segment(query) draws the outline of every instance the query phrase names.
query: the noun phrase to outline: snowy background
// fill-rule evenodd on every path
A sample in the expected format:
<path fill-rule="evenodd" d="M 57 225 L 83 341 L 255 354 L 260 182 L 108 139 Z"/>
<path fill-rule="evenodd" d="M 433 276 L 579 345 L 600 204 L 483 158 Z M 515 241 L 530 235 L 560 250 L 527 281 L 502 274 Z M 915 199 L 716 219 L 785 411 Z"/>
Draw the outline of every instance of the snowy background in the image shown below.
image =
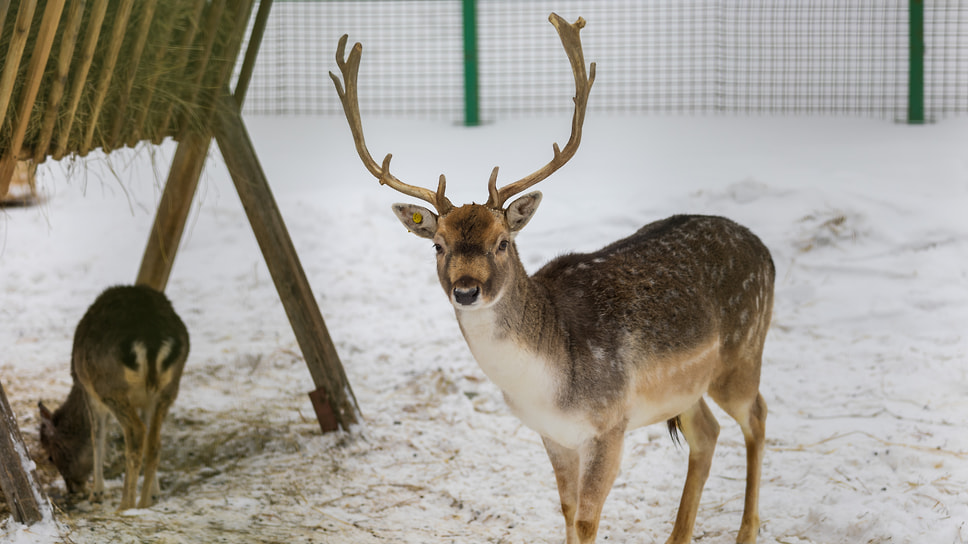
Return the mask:
<path fill-rule="evenodd" d="M 113 458 L 106 504 L 65 503 L 63 483 L 38 448 L 36 401 L 58 406 L 70 389 L 69 356 L 74 326 L 104 287 L 134 280 L 174 147 L 118 152 L 109 157 L 40 167 L 43 205 L 0 210 L 0 377 L 57 512 L 57 524 L 18 526 L 0 502 L 0 543 L 44 542 L 559 543 L 564 537 L 552 471 L 537 435 L 515 420 L 469 354 L 436 278 L 431 244 L 406 232 L 389 210 L 400 197 L 368 176 L 353 149 L 343 118 L 254 118 L 246 121 L 366 420 L 355 432 L 321 435 L 306 394 L 313 385 L 218 151 L 209 160 L 167 291 L 192 334 L 192 349 L 178 399 L 163 430 L 160 503 L 150 509 L 117 514 L 122 465 Z M 593 116 L 587 119 L 582 147 L 572 162 L 540 186 L 545 196 L 538 214 L 516 241 L 529 272 L 565 250 L 593 250 L 655 219 L 682 212 L 724 214 L 753 229 L 771 249 L 777 268 L 775 319 L 766 346 L 761 389 L 770 409 L 762 487 L 760 543 L 960 543 L 968 540 L 968 119 L 954 119 L 923 127 L 843 118 Z M 452 201 L 484 201 L 489 170 L 499 164 L 504 184 L 529 173 L 550 158 L 552 142 L 566 140 L 570 115 L 500 122 L 472 129 L 439 122 L 367 119 L 368 145 L 377 158 L 392 150 L 396 176 L 429 187 L 445 172 Z M 662 424 L 629 433 L 621 475 L 605 505 L 599 542 L 662 542 L 670 533 L 686 468 L 687 451 L 673 446 Z M 696 525 L 697 542 L 732 543 L 741 518 L 745 458 L 740 429 L 717 409 L 723 429 Z"/>

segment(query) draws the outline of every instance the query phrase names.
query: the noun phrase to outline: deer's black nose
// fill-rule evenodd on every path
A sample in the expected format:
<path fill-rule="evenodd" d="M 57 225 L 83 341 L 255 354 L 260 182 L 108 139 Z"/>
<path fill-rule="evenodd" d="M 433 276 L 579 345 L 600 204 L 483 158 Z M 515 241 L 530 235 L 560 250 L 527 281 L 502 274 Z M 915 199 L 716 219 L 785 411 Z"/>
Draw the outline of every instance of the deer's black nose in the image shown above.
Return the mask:
<path fill-rule="evenodd" d="M 456 302 L 462 305 L 470 305 L 476 302 L 480 293 L 480 288 L 476 286 L 472 288 L 455 288 L 453 292 Z"/>

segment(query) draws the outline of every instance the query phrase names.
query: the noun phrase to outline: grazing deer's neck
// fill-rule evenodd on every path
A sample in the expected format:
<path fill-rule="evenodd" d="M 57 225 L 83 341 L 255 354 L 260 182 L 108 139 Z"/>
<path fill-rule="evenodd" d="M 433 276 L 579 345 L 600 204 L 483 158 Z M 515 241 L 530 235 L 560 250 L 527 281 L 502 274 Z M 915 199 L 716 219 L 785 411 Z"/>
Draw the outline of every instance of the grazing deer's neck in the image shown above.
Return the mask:
<path fill-rule="evenodd" d="M 76 437 L 78 446 L 89 444 L 90 440 L 90 419 L 87 404 L 86 395 L 81 384 L 75 381 L 65 402 L 53 412 L 53 422 L 59 433 L 65 436 Z"/>

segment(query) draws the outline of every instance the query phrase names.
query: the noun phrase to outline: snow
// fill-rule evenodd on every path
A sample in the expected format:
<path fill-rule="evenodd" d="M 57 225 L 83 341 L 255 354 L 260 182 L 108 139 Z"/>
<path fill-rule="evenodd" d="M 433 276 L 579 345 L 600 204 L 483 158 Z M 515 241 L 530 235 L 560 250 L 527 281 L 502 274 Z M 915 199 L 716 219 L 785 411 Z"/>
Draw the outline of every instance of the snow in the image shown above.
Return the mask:
<path fill-rule="evenodd" d="M 208 163 L 167 290 L 192 335 L 192 349 L 178 399 L 163 428 L 162 499 L 153 508 L 116 514 L 122 475 L 116 462 L 104 505 L 66 503 L 63 485 L 37 444 L 36 401 L 58 406 L 70 389 L 69 358 L 73 329 L 86 308 L 105 286 L 134 280 L 173 148 L 141 149 L 41 168 L 42 206 L 0 210 L 0 346 L 0 375 L 59 521 L 27 527 L 0 518 L 0 543 L 69 542 L 344 542 L 348 543 L 561 542 L 563 533 L 553 475 L 538 436 L 516 420 L 471 357 L 435 276 L 433 248 L 401 227 L 389 205 L 408 199 L 376 184 L 359 162 L 343 118 L 247 118 L 249 129 L 366 421 L 352 432 L 321 435 L 306 394 L 314 387 L 218 151 Z M 593 250 L 673 212 L 723 214 L 753 229 L 770 248 L 777 266 L 775 318 L 766 346 L 761 389 L 770 409 L 761 495 L 761 543 L 958 543 L 968 541 L 968 346 L 968 119 L 913 126 L 875 120 L 803 117 L 671 117 L 594 115 L 586 120 L 582 146 L 574 160 L 541 185 L 545 200 L 516 242 L 530 272 L 562 251 Z M 566 140 L 571 116 L 498 122 L 472 129 L 436 122 L 395 119 L 365 119 L 369 147 L 377 160 L 392 150 L 394 174 L 410 183 L 434 187 L 440 172 L 448 176 L 448 196 L 455 202 L 484 201 L 490 168 L 501 165 L 500 184 L 522 177 L 551 158 L 551 142 Z M 604 507 L 599 542 L 662 542 L 670 533 L 686 468 L 687 450 L 675 448 L 661 424 L 629 433 L 621 474 Z M 714 410 L 723 427 L 695 530 L 702 542 L 731 543 L 740 524 L 745 468 L 742 435 L 727 415 Z"/>

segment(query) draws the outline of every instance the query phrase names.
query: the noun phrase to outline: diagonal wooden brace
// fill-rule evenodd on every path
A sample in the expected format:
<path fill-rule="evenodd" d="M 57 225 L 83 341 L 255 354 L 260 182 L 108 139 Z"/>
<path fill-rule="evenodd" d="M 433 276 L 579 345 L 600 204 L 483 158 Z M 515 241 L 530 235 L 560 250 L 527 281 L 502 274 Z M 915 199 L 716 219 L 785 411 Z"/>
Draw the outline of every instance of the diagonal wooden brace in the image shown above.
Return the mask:
<path fill-rule="evenodd" d="M 359 408 L 309 284 L 242 119 L 237 100 L 225 88 L 216 107 L 215 137 L 246 213 L 317 389 L 325 390 L 327 402 L 340 428 L 348 431 L 350 426 L 362 422 Z M 320 419 L 321 426 L 325 432 L 329 425 Z"/>

